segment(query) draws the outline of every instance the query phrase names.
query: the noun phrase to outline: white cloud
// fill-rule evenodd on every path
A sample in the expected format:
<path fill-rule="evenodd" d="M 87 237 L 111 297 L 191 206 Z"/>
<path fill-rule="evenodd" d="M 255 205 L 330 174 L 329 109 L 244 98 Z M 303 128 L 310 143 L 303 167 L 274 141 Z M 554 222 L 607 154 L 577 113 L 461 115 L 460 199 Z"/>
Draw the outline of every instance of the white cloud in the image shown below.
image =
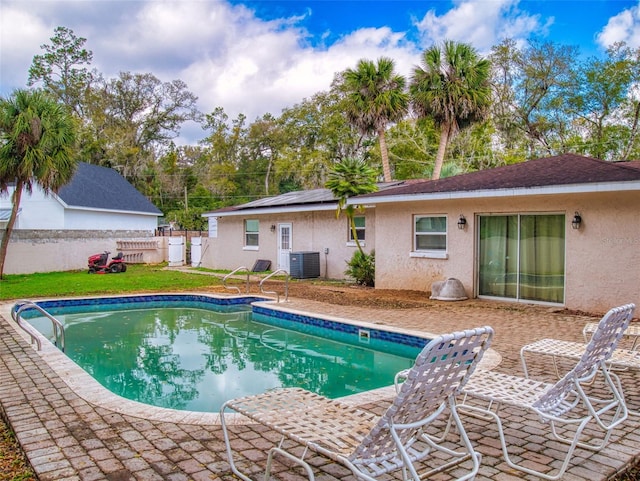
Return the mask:
<path fill-rule="evenodd" d="M 120 71 L 151 72 L 165 82 L 181 78 L 198 97 L 200 110 L 207 112 L 220 105 L 233 117 L 242 112 L 251 120 L 267 112 L 278 114 L 283 107 L 290 106 L 315 92 L 329 88 L 334 72 L 355 64 L 361 53 L 354 50 L 366 41 L 352 42 L 354 51 L 347 52 L 343 45 L 335 58 L 325 49 L 315 50 L 308 45 L 306 31 L 298 26 L 299 16 L 268 21 L 257 19 L 252 11 L 243 6 L 233 6 L 225 2 L 181 1 L 156 2 L 152 1 L 107 2 L 112 8 L 105 10 L 105 2 L 72 1 L 2 3 L 2 68 L 8 73 L 2 77 L 2 93 L 13 87 L 26 85 L 27 71 L 34 55 L 41 53 L 40 44 L 49 44 L 55 26 L 62 25 L 71 28 L 76 35 L 87 38 L 86 48 L 93 50 L 93 66 L 107 78 L 117 76 Z M 373 31 L 366 35 L 372 51 L 376 43 L 384 40 L 384 35 Z M 92 6 L 100 7 L 92 16 Z M 37 26 L 31 35 L 29 25 Z"/>
<path fill-rule="evenodd" d="M 216 106 L 221 106 L 233 117 L 242 112 L 251 120 L 267 112 L 278 115 L 284 107 L 290 107 L 317 92 L 329 89 L 335 73 L 354 66 L 360 58 L 375 59 L 384 54 L 396 60 L 399 71 L 414 61 L 416 55 L 410 46 L 402 45 L 403 36 L 384 29 L 365 29 L 344 37 L 340 41 L 325 49 L 317 50 L 304 45 L 304 31 L 293 35 L 290 31 L 284 32 L 257 29 L 249 35 L 236 35 L 227 47 L 225 55 L 216 59 L 205 59 L 195 62 L 183 71 L 182 77 L 200 96 L 201 102 L 210 111 Z"/>
<path fill-rule="evenodd" d="M 456 0 L 449 11 L 439 16 L 432 9 L 420 20 L 400 31 L 384 26 L 344 32 L 334 43 L 312 46 L 311 35 L 303 26 L 313 11 L 306 11 L 303 17 L 284 17 L 266 21 L 257 17 L 254 11 L 242 5 L 232 5 L 226 1 L 178 0 L 1 0 L 0 5 L 1 52 L 0 93 L 5 95 L 12 88 L 25 86 L 33 55 L 41 53 L 40 44 L 48 44 L 56 26 L 67 26 L 78 36 L 87 38 L 86 47 L 94 53 L 92 66 L 108 78 L 117 76 L 120 71 L 152 73 L 163 81 L 182 79 L 199 98 L 199 108 L 207 114 L 220 105 L 232 119 L 242 112 L 251 121 L 269 112 L 275 115 L 319 91 L 328 90 L 336 72 L 355 66 L 361 58 L 374 60 L 384 55 L 395 60 L 397 72 L 409 77 L 414 65 L 419 64 L 422 49 L 446 38 L 471 43 L 483 54 L 505 37 L 518 39 L 545 32 L 551 21 L 519 10 L 519 0 Z M 421 38 L 420 46 L 410 40 L 416 28 Z M 182 134 L 192 138 L 196 130 L 191 126 Z M 315 40 L 329 39 L 317 31 Z"/>
<path fill-rule="evenodd" d="M 451 40 L 472 44 L 480 53 L 487 53 L 491 47 L 499 43 L 503 38 L 511 38 L 516 39 L 529 37 L 533 34 L 544 35 L 553 21 L 552 18 L 543 22 L 539 15 L 532 15 L 518 9 L 519 0 L 458 0 L 453 8 L 438 17 L 434 9 L 428 11 L 421 21 L 416 21 L 416 25 L 421 33 L 423 49 L 446 40 Z"/>
<path fill-rule="evenodd" d="M 623 11 L 617 15 L 609 19 L 608 23 L 596 37 L 598 43 L 605 48 L 617 42 L 625 42 L 632 48 L 640 47 L 640 4 Z"/>
<path fill-rule="evenodd" d="M 9 93 L 4 90 L 12 91 L 14 88 L 25 87 L 28 79 L 28 71 L 34 55 L 40 52 L 40 45 L 45 42 L 52 30 L 43 20 L 30 14 L 23 9 L 17 8 L 11 5 L 2 6 L 0 17 L 0 53 L 1 57 L 0 66 L 0 86 L 3 94 Z"/>

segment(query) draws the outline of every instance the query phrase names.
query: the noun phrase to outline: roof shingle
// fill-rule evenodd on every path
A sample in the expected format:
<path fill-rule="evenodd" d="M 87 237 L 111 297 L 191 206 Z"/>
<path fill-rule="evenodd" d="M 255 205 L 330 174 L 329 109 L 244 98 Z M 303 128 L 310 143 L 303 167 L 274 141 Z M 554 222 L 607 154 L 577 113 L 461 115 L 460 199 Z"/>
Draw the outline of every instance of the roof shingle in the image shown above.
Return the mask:
<path fill-rule="evenodd" d="M 524 188 L 609 182 L 640 181 L 640 165 L 636 166 L 636 162 L 607 162 L 574 154 L 564 154 L 557 156 L 537 159 L 510 165 L 434 180 L 409 181 L 400 186 L 362 196 L 367 198 L 371 197 L 419 194 Z"/>
<path fill-rule="evenodd" d="M 162 215 L 161 211 L 157 208 L 122 176 L 113 169 L 80 162 L 75 173 L 70 182 L 61 188 L 57 194 L 60 199 L 70 207 L 79 207 L 134 212 Z"/>

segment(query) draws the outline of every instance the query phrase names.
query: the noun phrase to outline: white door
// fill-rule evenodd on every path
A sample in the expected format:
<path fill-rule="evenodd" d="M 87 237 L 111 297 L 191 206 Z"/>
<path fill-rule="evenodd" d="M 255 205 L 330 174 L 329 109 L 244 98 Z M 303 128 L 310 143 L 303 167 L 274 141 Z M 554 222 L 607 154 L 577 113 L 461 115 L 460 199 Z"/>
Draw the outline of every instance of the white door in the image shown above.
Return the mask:
<path fill-rule="evenodd" d="M 176 237 L 169 237 L 169 266 L 180 266 L 184 265 L 185 261 L 185 244 L 183 235 Z"/>
<path fill-rule="evenodd" d="M 292 250 L 292 225 L 288 222 L 283 224 L 278 224 L 278 264 L 277 268 L 285 270 L 289 273 L 290 265 L 290 253 Z"/>
<path fill-rule="evenodd" d="M 201 263 L 202 251 L 202 237 L 191 237 L 191 263 L 192 267 L 199 267 Z"/>

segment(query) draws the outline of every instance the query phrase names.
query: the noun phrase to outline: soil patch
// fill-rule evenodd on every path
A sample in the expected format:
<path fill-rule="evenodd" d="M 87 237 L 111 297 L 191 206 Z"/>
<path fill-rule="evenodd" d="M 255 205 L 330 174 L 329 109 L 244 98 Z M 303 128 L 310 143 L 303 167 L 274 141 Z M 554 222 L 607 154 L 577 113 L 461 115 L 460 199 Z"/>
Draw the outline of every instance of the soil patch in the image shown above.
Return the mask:
<path fill-rule="evenodd" d="M 303 299 L 344 306 L 358 306 L 366 308 L 391 309 L 410 309 L 431 307 L 436 308 L 442 308 L 449 304 L 462 304 L 480 307 L 521 311 L 533 309 L 541 309 L 554 311 L 569 315 L 596 317 L 601 314 L 570 310 L 562 307 L 543 307 L 525 303 L 489 301 L 474 299 L 451 302 L 430 299 L 430 292 L 414 290 L 379 289 L 336 281 L 326 281 L 314 279 L 291 279 L 289 283 L 289 297 Z M 265 291 L 278 292 L 282 299 L 284 293 L 284 281 L 276 280 L 264 283 Z M 211 287 L 210 292 L 222 292 L 229 293 L 229 290 L 219 285 Z M 258 280 L 251 280 L 251 293 L 256 293 Z"/>
<path fill-rule="evenodd" d="M 434 305 L 435 301 L 429 299 L 430 293 L 422 291 L 408 290 L 385 290 L 353 285 L 329 286 L 302 282 L 289 285 L 289 296 L 340 305 L 358 305 L 364 307 L 374 307 L 388 309 L 399 309 L 420 308 Z"/>

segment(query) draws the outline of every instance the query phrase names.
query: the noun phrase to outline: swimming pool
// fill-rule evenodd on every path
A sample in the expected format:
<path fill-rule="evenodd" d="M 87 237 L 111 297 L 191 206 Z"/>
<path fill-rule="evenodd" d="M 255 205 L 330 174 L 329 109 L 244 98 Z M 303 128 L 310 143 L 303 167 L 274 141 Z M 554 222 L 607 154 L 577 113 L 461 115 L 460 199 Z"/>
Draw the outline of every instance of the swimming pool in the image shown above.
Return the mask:
<path fill-rule="evenodd" d="M 104 386 L 120 396 L 156 406 L 193 411 L 216 411 L 224 400 L 281 386 L 298 386 L 332 397 L 340 397 L 392 384 L 394 373 L 412 365 L 416 355 L 429 339 L 423 337 L 291 312 L 265 303 L 259 297 L 223 298 L 198 295 L 156 295 L 45 301 L 37 303 L 65 324 L 66 350 L 70 357 Z M 51 322 L 31 319 L 38 329 L 50 338 Z"/>

